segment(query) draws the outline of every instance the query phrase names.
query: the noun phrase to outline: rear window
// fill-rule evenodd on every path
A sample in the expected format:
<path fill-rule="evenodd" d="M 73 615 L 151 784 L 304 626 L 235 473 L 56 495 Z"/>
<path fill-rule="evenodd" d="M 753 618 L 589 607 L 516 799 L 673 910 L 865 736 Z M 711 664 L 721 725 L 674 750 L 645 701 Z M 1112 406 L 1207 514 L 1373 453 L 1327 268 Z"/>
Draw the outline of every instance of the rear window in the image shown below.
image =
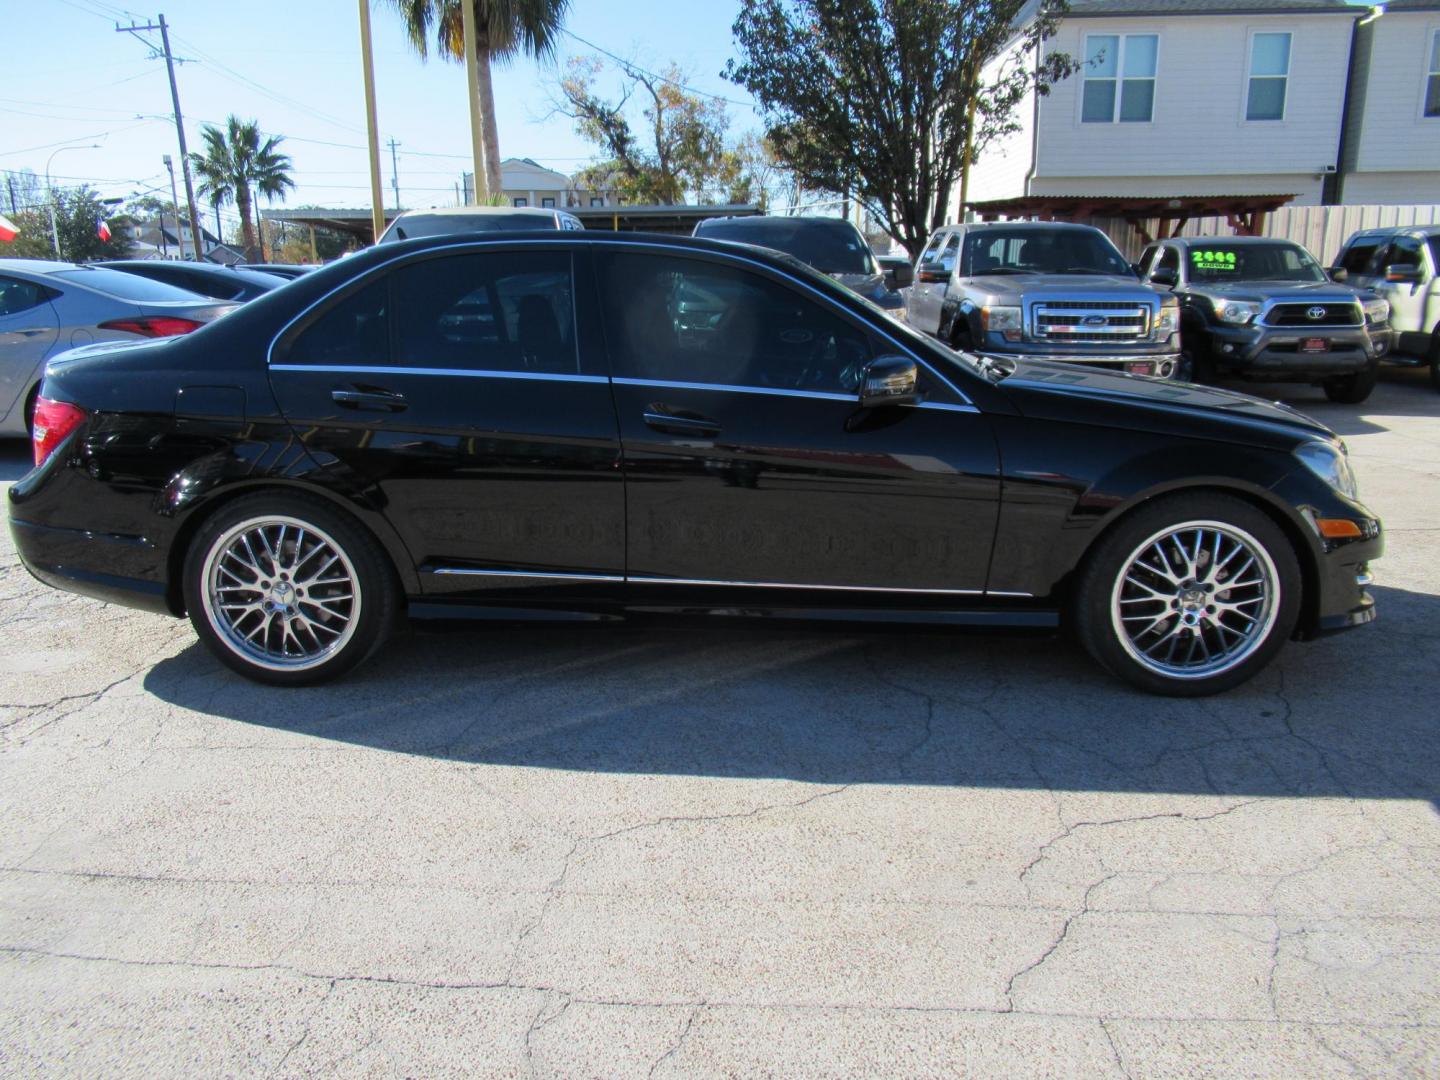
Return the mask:
<path fill-rule="evenodd" d="M 875 274 L 873 256 L 863 238 L 854 226 L 837 220 L 834 224 L 809 222 L 802 224 L 776 217 L 757 224 L 753 218 L 746 222 L 706 221 L 696 230 L 696 234 L 708 239 L 747 243 L 785 252 L 826 274 Z"/>
<path fill-rule="evenodd" d="M 396 220 L 381 239 L 396 241 L 415 238 L 474 233 L 531 231 L 556 228 L 554 215 L 515 214 L 478 214 L 474 215 L 417 215 Z"/>
<path fill-rule="evenodd" d="M 137 275 L 101 267 L 56 271 L 48 276 L 62 282 L 71 282 L 119 299 L 136 302 L 160 302 L 193 301 L 206 298 L 184 289 Z"/>

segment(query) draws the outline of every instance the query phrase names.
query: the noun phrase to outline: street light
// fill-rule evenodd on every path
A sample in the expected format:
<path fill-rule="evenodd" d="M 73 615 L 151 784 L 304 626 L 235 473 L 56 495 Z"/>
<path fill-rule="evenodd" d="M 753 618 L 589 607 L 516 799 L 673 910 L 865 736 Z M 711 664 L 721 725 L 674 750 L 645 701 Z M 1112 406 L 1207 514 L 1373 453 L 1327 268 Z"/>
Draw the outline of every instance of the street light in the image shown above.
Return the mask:
<path fill-rule="evenodd" d="M 46 163 L 45 174 L 50 223 L 52 234 L 52 239 L 57 261 L 62 260 L 62 254 L 56 219 L 55 204 L 55 199 L 50 176 L 50 165 L 57 154 L 68 150 L 83 149 L 96 149 L 101 148 L 101 144 L 77 144 L 62 147 L 52 152 Z"/>

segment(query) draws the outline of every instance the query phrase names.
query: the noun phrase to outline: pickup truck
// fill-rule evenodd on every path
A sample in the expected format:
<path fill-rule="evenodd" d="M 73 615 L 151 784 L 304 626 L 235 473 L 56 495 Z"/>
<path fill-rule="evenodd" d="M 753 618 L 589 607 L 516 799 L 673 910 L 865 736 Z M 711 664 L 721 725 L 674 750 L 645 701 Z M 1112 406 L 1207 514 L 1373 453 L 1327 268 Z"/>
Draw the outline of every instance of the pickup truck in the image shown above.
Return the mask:
<path fill-rule="evenodd" d="M 1176 300 L 1140 282 L 1123 256 L 1100 230 L 1077 224 L 1042 222 L 952 224 L 935 232 L 920 256 L 906 305 L 909 324 L 959 349 L 995 358 L 1040 359 L 1080 363 L 1138 374 L 1172 378 L 1178 371 L 1180 355 L 1179 312 Z"/>
<path fill-rule="evenodd" d="M 1172 238 L 1146 248 L 1139 265 L 1142 274 L 1154 287 L 1170 289 L 1181 305 L 1183 377 L 1196 382 L 1209 382 L 1222 373 L 1252 381 L 1317 383 L 1332 401 L 1354 404 L 1366 400 L 1377 382 L 1380 359 L 1390 347 L 1389 306 L 1385 299 L 1334 281 L 1302 246 L 1283 239 L 1259 237 Z"/>
<path fill-rule="evenodd" d="M 1396 336 L 1394 354 L 1388 359 L 1403 364 L 1428 365 L 1433 386 L 1440 391 L 1440 225 L 1430 225 L 1368 229 L 1350 236 L 1342 249 L 1331 272 L 1333 279 L 1364 289 L 1372 290 L 1390 304 L 1390 327 Z"/>

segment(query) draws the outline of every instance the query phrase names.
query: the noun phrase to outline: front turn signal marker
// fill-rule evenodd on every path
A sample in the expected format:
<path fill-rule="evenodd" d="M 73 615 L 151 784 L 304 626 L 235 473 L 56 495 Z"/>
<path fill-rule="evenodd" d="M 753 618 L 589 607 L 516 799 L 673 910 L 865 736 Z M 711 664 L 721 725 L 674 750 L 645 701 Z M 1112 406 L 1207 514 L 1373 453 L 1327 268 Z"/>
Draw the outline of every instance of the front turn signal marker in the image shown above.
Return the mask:
<path fill-rule="evenodd" d="M 1353 521 L 1346 519 L 1336 519 L 1316 518 L 1316 524 L 1321 536 L 1330 539 L 1360 539 L 1365 535 L 1360 526 Z"/>

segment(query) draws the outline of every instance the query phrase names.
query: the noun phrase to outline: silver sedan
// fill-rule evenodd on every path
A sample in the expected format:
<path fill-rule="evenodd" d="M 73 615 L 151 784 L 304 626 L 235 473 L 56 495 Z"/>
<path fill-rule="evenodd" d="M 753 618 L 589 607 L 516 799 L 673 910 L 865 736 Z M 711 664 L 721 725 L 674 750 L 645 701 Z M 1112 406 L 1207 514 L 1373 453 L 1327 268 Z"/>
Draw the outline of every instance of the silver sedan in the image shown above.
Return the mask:
<path fill-rule="evenodd" d="M 26 436 L 33 402 L 47 360 L 70 348 L 95 342 L 132 340 L 185 334 L 237 307 L 232 303 L 219 302 L 172 286 L 116 270 L 53 261 L 0 259 L 0 436 Z"/>

